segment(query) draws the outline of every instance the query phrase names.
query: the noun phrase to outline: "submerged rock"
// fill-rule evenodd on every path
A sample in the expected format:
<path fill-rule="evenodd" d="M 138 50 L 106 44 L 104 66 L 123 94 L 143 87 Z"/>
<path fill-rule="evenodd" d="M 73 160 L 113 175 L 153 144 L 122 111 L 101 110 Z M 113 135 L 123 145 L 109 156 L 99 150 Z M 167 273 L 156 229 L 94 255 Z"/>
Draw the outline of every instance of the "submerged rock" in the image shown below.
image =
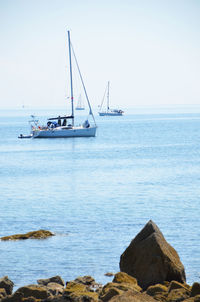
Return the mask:
<path fill-rule="evenodd" d="M 105 276 L 110 277 L 114 276 L 115 274 L 116 273 L 108 272 L 104 274 Z"/>
<path fill-rule="evenodd" d="M 18 234 L 7 236 L 1 237 L 0 239 L 4 241 L 9 240 L 17 240 L 34 239 L 44 239 L 51 236 L 53 236 L 55 235 L 51 232 L 47 230 L 39 230 L 37 231 L 33 231 L 23 234 Z"/>
<path fill-rule="evenodd" d="M 175 250 L 165 239 L 163 235 L 157 226 L 154 222 L 150 220 L 136 237 L 132 241 L 128 247 L 120 257 L 120 270 L 136 278 L 140 286 L 144 289 L 151 285 L 162 283 L 165 281 L 170 281 L 174 280 L 179 282 L 184 283 L 186 279 L 184 267 L 180 260 L 179 256 Z"/>

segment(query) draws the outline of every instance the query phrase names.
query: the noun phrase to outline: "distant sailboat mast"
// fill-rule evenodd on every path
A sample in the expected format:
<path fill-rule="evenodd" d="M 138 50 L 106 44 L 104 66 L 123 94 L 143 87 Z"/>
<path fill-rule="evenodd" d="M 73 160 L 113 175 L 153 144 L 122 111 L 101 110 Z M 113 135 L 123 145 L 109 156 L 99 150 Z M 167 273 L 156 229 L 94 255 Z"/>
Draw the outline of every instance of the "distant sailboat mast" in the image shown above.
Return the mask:
<path fill-rule="evenodd" d="M 75 109 L 78 110 L 84 110 L 85 108 L 84 109 L 84 104 L 82 101 L 81 93 L 79 96 L 77 105 Z"/>
<path fill-rule="evenodd" d="M 109 82 L 108 80 L 107 91 L 107 113 L 109 110 Z"/>

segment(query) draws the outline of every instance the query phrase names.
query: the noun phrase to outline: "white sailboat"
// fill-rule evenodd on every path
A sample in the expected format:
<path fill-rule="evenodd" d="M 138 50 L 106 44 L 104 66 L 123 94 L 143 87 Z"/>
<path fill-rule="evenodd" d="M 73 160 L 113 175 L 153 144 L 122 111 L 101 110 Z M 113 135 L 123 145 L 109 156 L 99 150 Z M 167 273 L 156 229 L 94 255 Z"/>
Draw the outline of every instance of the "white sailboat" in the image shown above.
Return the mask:
<path fill-rule="evenodd" d="M 77 105 L 75 109 L 78 110 L 85 110 L 85 108 L 82 100 L 81 93 L 79 96 Z"/>
<path fill-rule="evenodd" d="M 70 79 L 71 105 L 71 115 L 66 115 L 49 118 L 46 126 L 40 126 L 38 122 L 33 122 L 31 126 L 31 137 L 36 138 L 53 138 L 84 137 L 93 137 L 96 135 L 96 131 L 97 127 L 89 100 L 83 80 L 73 48 L 71 42 L 70 37 L 70 33 L 68 30 L 68 43 L 69 57 Z M 71 59 L 72 53 L 74 58 L 79 75 L 83 88 L 84 93 L 88 104 L 89 112 L 89 116 L 91 116 L 93 120 L 93 124 L 91 125 L 87 118 L 82 124 L 77 126 L 75 125 L 74 106 L 73 84 L 72 65 L 72 57 Z"/>
<path fill-rule="evenodd" d="M 109 92 L 110 84 L 108 80 L 108 83 L 106 87 L 106 88 L 102 101 L 102 103 L 101 103 L 99 112 L 98 112 L 100 116 L 122 116 L 124 112 L 124 111 L 117 109 L 111 109 L 109 105 Z M 105 110 L 102 110 L 105 98 L 106 93 L 107 91 L 107 106 Z"/>

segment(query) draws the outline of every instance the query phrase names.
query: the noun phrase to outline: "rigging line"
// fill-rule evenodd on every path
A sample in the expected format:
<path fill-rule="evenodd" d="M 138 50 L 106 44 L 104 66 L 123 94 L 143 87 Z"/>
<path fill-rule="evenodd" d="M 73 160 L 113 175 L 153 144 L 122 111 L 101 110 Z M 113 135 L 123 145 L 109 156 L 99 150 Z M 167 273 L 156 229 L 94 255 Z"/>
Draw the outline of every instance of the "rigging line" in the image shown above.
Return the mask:
<path fill-rule="evenodd" d="M 76 57 L 72 43 L 70 42 L 71 47 L 75 60 L 79 74 L 83 87 L 87 101 L 90 111 L 89 114 L 92 115 L 94 123 L 95 123 L 95 127 L 96 125 L 96 123 L 92 110 L 89 100 L 86 90 L 83 80 L 80 70 Z"/>
<path fill-rule="evenodd" d="M 104 101 L 107 90 L 107 84 L 106 87 L 103 97 L 100 107 L 100 111 L 101 111 Z"/>

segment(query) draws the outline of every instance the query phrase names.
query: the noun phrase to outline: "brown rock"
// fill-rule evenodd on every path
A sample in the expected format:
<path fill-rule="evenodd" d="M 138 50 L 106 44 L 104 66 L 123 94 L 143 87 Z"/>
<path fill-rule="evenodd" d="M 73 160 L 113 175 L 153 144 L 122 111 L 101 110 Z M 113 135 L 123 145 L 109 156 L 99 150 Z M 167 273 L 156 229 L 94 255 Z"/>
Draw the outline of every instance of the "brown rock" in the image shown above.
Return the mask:
<path fill-rule="evenodd" d="M 140 286 L 138 285 L 137 280 L 133 277 L 123 272 L 118 272 L 120 273 L 116 273 L 113 280 L 114 283 L 127 284 L 133 285 L 132 286 L 132 288 L 137 291 L 140 292 L 142 290 Z"/>
<path fill-rule="evenodd" d="M 196 295 L 196 296 L 188 298 L 189 299 L 184 300 L 184 302 L 200 302 L 200 295 Z"/>
<path fill-rule="evenodd" d="M 87 285 L 91 285 L 95 284 L 95 279 L 93 277 L 89 276 L 85 276 L 81 277 L 77 277 L 74 281 L 81 284 Z"/>
<path fill-rule="evenodd" d="M 173 281 L 170 282 L 168 291 L 170 292 L 171 290 L 176 289 L 183 288 L 189 291 L 188 292 L 190 291 L 190 286 L 186 285 L 188 284 L 183 284 L 173 280 Z"/>
<path fill-rule="evenodd" d="M 12 295 L 10 295 L 4 298 L 4 300 L 3 298 L 1 302 L 22 302 L 23 300 L 23 294 L 18 292 L 17 294 L 16 292 Z"/>
<path fill-rule="evenodd" d="M 57 296 L 51 296 L 49 297 L 44 301 L 41 302 L 67 302 L 68 300 L 61 295 L 55 295 Z M 39 302 L 38 300 L 37 302 Z"/>
<path fill-rule="evenodd" d="M 166 301 L 169 302 L 180 302 L 184 300 L 189 298 L 190 294 L 189 294 L 188 290 L 187 290 L 183 288 L 179 288 L 179 289 L 170 290 L 172 291 L 168 294 L 167 299 Z"/>
<path fill-rule="evenodd" d="M 65 289 L 64 290 L 64 294 L 63 294 L 64 296 L 71 293 L 72 292 L 76 291 L 77 293 L 78 291 L 81 292 L 85 291 L 87 290 L 85 285 L 81 284 L 78 283 L 74 281 L 69 281 L 71 282 L 68 282 Z"/>
<path fill-rule="evenodd" d="M 113 297 L 117 295 L 119 295 L 123 293 L 123 291 L 115 287 L 110 287 L 105 293 L 104 295 L 100 296 L 100 297 L 103 302 L 107 302 L 108 301 Z"/>
<path fill-rule="evenodd" d="M 45 286 L 49 283 L 54 282 L 52 283 L 57 283 L 63 286 L 65 286 L 65 283 L 63 279 L 59 276 L 55 276 L 47 279 L 41 279 L 37 280 L 37 282 L 39 285 L 43 285 Z"/>
<path fill-rule="evenodd" d="M 86 290 L 91 291 L 98 291 L 102 289 L 102 284 L 98 283 L 96 283 L 94 278 L 90 276 L 84 276 L 82 277 L 78 277 L 74 280 L 71 282 L 82 284 L 86 286 Z"/>
<path fill-rule="evenodd" d="M 185 298 L 184 302 L 194 302 L 195 297 L 190 297 L 186 299 Z"/>
<path fill-rule="evenodd" d="M 154 296 L 159 293 L 166 293 L 168 292 L 168 288 L 165 286 L 160 284 L 156 284 L 158 285 L 149 286 L 146 291 L 146 295 L 147 294 L 151 296 Z"/>
<path fill-rule="evenodd" d="M 49 293 L 53 295 L 53 296 L 62 294 L 64 291 L 64 287 L 60 284 L 52 282 L 51 282 L 49 283 L 48 283 L 46 287 Z"/>
<path fill-rule="evenodd" d="M 13 235 L 2 237 L 0 239 L 4 241 L 9 240 L 17 240 L 34 239 L 44 239 L 51 236 L 55 236 L 54 235 L 52 232 L 45 230 L 37 230 L 39 231 L 35 231 L 29 232 L 25 234 L 19 234 Z"/>
<path fill-rule="evenodd" d="M 175 280 L 181 283 L 185 283 L 185 272 L 183 264 L 182 264 L 178 255 L 174 248 L 168 244 L 163 235 L 157 226 L 154 222 L 150 220 L 136 237 L 132 241 L 128 247 L 120 257 L 120 270 L 134 277 L 138 280 L 138 284 L 144 289 L 151 285 L 162 283 L 165 281 L 170 281 Z"/>
<path fill-rule="evenodd" d="M 63 293 L 63 298 L 66 300 L 77 302 L 86 302 L 84 301 L 91 302 L 97 302 L 98 300 L 98 294 L 95 292 L 88 291 L 86 286 L 82 284 L 73 281 L 69 281 L 71 282 L 68 282 L 66 288 Z"/>
<path fill-rule="evenodd" d="M 110 282 L 105 285 L 104 286 L 99 294 L 101 300 L 111 289 L 114 290 L 112 289 L 117 289 L 117 292 L 131 291 L 135 293 L 137 293 L 139 292 L 136 285 L 135 284 L 127 283 L 121 282 L 123 283 Z"/>
<path fill-rule="evenodd" d="M 114 276 L 115 274 L 116 273 L 108 272 L 104 274 L 105 276 L 110 277 Z"/>
<path fill-rule="evenodd" d="M 193 297 L 200 294 L 200 283 L 196 282 L 194 283 L 193 284 L 191 290 L 191 297 Z"/>
<path fill-rule="evenodd" d="M 200 295 L 196 295 L 194 298 L 194 302 L 200 302 Z"/>
<path fill-rule="evenodd" d="M 0 279 L 0 288 L 4 288 L 6 292 L 7 295 L 11 295 L 12 293 L 13 288 L 14 284 L 8 277 L 9 276 L 5 276 L 1 278 Z"/>
<path fill-rule="evenodd" d="M 144 293 L 138 293 L 130 291 L 127 291 L 120 295 L 118 295 L 113 297 L 109 302 L 155 302 L 157 301 L 150 296 Z"/>
<path fill-rule="evenodd" d="M 29 297 L 33 297 L 37 299 L 46 299 L 49 295 L 47 288 L 43 287 L 39 285 L 29 285 L 22 287 L 18 289 L 15 293 L 19 293 L 23 294 L 24 299 L 25 298 Z"/>
<path fill-rule="evenodd" d="M 126 273 L 122 272 L 117 272 L 119 273 L 116 273 L 114 277 L 113 282 L 120 283 L 124 282 L 127 283 L 132 283 L 137 285 L 137 280 L 133 277 L 131 276 Z"/>
<path fill-rule="evenodd" d="M 33 297 L 26 297 L 28 298 L 23 298 L 23 302 L 38 302 L 38 299 L 37 299 Z"/>
<path fill-rule="evenodd" d="M 86 291 L 88 292 L 84 292 L 80 293 L 76 292 L 71 293 L 70 297 L 67 297 L 70 299 L 67 301 L 80 302 L 96 302 L 100 301 L 98 299 L 98 294 L 94 292 L 90 292 Z"/>
<path fill-rule="evenodd" d="M 0 300 L 3 298 L 7 296 L 7 294 L 5 288 L 0 288 Z"/>
<path fill-rule="evenodd" d="M 167 293 L 163 292 L 161 292 L 163 293 L 159 292 L 153 296 L 154 299 L 161 302 L 166 302 L 167 300 Z"/>

